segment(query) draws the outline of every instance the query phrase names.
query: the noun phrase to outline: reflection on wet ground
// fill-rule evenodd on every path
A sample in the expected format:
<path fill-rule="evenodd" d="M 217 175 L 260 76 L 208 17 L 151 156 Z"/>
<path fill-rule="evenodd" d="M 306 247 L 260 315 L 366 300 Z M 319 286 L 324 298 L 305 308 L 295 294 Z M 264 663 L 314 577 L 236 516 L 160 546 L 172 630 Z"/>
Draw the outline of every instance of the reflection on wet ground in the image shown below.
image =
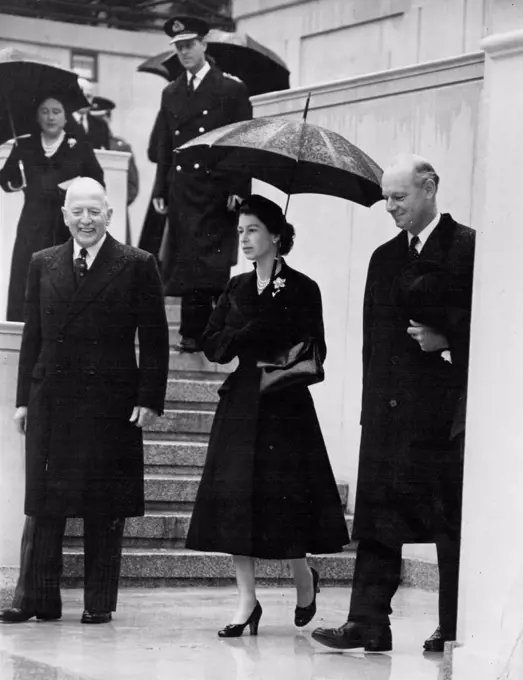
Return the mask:
<path fill-rule="evenodd" d="M 319 612 L 311 624 L 299 631 L 292 625 L 296 594 L 290 588 L 265 588 L 258 591 L 264 611 L 258 637 L 250 637 L 246 631 L 242 638 L 225 640 L 217 638 L 216 631 L 229 621 L 234 608 L 236 590 L 229 588 L 128 589 L 121 591 L 118 610 L 111 624 L 96 626 L 81 625 L 82 591 L 70 590 L 64 593 L 64 616 L 60 622 L 29 622 L 22 624 L 0 626 L 0 677 L 4 680 L 250 680 L 446 680 L 442 655 L 422 655 L 422 641 L 436 628 L 437 594 L 411 589 L 402 589 L 395 598 L 393 623 L 394 651 L 388 654 L 365 654 L 361 652 L 335 652 L 315 643 L 310 636 L 311 629 L 319 625 L 340 625 L 345 619 L 351 590 L 339 588 L 323 588 L 318 599 Z"/>

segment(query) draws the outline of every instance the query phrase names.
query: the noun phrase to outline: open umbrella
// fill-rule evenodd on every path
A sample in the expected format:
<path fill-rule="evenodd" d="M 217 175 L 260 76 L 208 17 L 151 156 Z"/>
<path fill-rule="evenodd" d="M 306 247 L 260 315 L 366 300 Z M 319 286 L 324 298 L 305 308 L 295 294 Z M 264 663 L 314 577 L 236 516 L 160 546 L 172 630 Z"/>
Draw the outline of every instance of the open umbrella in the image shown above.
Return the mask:
<path fill-rule="evenodd" d="M 289 88 L 289 71 L 284 61 L 275 53 L 246 34 L 228 32 L 217 29 L 211 29 L 207 36 L 207 52 L 215 61 L 218 68 L 223 71 L 239 77 L 246 85 L 250 96 Z M 138 71 L 152 73 L 163 77 L 170 81 L 174 80 L 181 74 L 183 69 L 176 54 L 171 49 L 148 59 L 138 66 Z"/>
<path fill-rule="evenodd" d="M 214 169 L 240 172 L 273 185 L 288 194 L 315 193 L 338 196 L 368 207 L 382 199 L 381 184 L 382 170 L 370 157 L 339 134 L 324 128 L 306 122 L 310 94 L 302 122 L 279 117 L 266 117 L 230 124 L 199 136 L 176 149 L 179 163 L 198 159 Z"/>
<path fill-rule="evenodd" d="M 26 53 L 14 48 L 0 49 L 0 144 L 10 139 L 15 139 L 34 130 L 36 106 L 47 95 L 59 95 L 65 106 L 70 110 L 75 110 L 89 105 L 78 84 L 77 74 L 69 70 L 54 66 L 37 55 Z"/>

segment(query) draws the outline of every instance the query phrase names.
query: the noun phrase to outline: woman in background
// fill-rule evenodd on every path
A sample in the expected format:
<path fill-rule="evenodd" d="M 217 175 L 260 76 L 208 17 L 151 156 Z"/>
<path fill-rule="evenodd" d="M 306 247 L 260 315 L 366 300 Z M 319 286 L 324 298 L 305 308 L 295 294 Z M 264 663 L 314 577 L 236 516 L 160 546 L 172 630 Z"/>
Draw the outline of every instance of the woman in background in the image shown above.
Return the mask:
<path fill-rule="evenodd" d="M 7 321 L 23 321 L 23 314 L 26 277 L 31 257 L 36 251 L 65 242 L 71 236 L 63 221 L 61 210 L 66 192 L 59 185 L 78 176 L 88 176 L 103 184 L 103 172 L 89 143 L 66 132 L 67 113 L 65 106 L 59 95 L 49 94 L 36 107 L 37 130 L 28 137 L 19 139 L 0 171 L 0 186 L 7 192 L 23 190 L 25 195 L 24 203 L 18 224 L 12 259 L 8 296 Z M 19 163 L 23 163 L 23 175 Z"/>
<path fill-rule="evenodd" d="M 256 634 L 262 611 L 255 592 L 254 558 L 289 560 L 297 591 L 295 625 L 305 626 L 315 616 L 319 574 L 307 564 L 306 553 L 338 553 L 349 539 L 341 503 L 311 396 L 306 386 L 291 386 L 272 392 L 260 394 L 261 370 L 256 363 L 311 337 L 317 344 L 322 361 L 326 353 L 320 291 L 316 283 L 305 275 L 289 267 L 281 257 L 291 250 L 295 230 L 286 220 L 279 206 L 264 197 L 252 195 L 240 207 L 238 230 L 243 254 L 255 264 L 255 271 L 232 278 L 215 308 L 203 337 L 204 352 L 210 361 L 227 363 L 238 356 L 240 365 L 226 380 L 220 390 L 220 401 L 213 424 L 207 457 L 186 543 L 190 549 L 231 553 L 234 557 L 239 595 L 238 606 L 231 623 L 217 633 L 222 637 L 237 637 L 249 624 L 251 634 Z"/>

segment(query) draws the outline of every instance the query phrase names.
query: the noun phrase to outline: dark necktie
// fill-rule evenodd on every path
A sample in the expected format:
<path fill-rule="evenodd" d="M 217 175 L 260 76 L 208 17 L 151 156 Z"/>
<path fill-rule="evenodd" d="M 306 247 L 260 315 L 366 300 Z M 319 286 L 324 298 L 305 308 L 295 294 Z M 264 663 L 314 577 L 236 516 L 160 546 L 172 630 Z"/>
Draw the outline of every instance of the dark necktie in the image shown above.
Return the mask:
<path fill-rule="evenodd" d="M 188 94 L 190 95 L 194 92 L 195 88 L 194 82 L 196 77 L 196 75 L 195 74 L 191 74 L 189 78 L 188 85 L 187 84 Z"/>
<path fill-rule="evenodd" d="M 87 254 L 87 250 L 82 247 L 79 253 L 79 257 L 75 258 L 74 263 L 74 273 L 77 286 L 79 286 L 86 274 L 88 270 L 86 260 Z"/>
<path fill-rule="evenodd" d="M 420 240 L 418 236 L 413 236 L 410 242 L 408 250 L 409 260 L 412 261 L 419 259 L 420 255 L 416 248 L 417 244 L 419 244 Z"/>

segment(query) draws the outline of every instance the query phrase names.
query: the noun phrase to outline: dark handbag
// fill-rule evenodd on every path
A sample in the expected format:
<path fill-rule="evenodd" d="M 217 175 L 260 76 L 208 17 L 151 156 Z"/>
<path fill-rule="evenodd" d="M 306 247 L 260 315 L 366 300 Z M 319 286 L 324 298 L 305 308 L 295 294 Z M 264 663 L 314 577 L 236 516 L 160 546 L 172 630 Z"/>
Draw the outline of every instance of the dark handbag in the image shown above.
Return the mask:
<path fill-rule="evenodd" d="M 273 360 L 259 360 L 256 365 L 261 368 L 260 393 L 264 394 L 297 385 L 307 386 L 324 381 L 325 376 L 317 342 L 310 338 L 280 352 Z"/>

